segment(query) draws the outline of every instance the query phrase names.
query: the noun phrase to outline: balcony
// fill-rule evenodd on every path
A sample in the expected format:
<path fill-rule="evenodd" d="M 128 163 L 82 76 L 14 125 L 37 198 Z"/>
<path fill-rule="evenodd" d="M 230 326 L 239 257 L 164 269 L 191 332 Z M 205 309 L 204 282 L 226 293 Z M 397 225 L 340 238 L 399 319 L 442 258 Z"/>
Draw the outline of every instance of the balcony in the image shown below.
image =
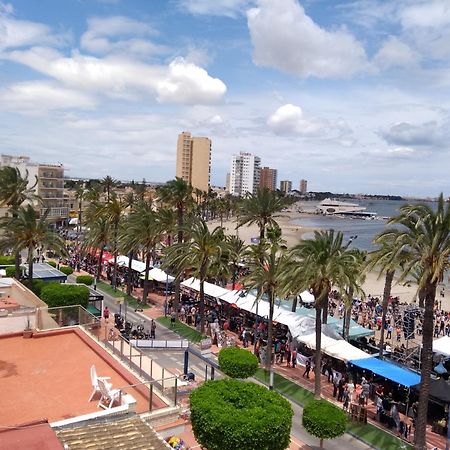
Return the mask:
<path fill-rule="evenodd" d="M 52 207 L 50 208 L 42 208 L 40 212 L 42 216 L 43 215 L 48 211 L 47 219 L 59 219 L 68 218 L 69 216 L 69 208 L 67 207 Z"/>
<path fill-rule="evenodd" d="M 45 171 L 39 173 L 38 178 L 43 179 L 63 179 L 63 171 Z"/>

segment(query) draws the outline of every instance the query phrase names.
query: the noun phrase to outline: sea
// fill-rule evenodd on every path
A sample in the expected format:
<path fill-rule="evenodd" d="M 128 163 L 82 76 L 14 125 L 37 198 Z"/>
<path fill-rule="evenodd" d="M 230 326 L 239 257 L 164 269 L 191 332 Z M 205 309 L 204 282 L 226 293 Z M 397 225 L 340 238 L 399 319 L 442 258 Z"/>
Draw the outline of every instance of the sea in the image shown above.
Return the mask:
<path fill-rule="evenodd" d="M 306 227 L 311 227 L 316 229 L 327 230 L 332 229 L 343 232 L 344 236 L 344 242 L 348 242 L 351 236 L 357 236 L 352 240 L 351 245 L 362 250 L 372 251 L 375 247 L 373 241 L 376 235 L 386 229 L 386 225 L 387 219 L 398 214 L 400 207 L 406 204 L 421 203 L 420 201 L 390 200 L 379 200 L 371 199 L 367 200 L 351 199 L 342 200 L 352 203 L 356 203 L 366 208 L 366 212 L 373 212 L 377 213 L 377 218 L 373 219 L 352 218 L 348 217 L 338 217 L 313 214 L 294 220 L 293 223 Z M 314 212 L 316 205 L 320 202 L 300 202 L 299 205 L 305 212 Z M 428 201 L 425 203 L 435 209 L 438 202 Z M 315 233 L 305 233 L 302 237 L 305 239 L 312 238 Z"/>

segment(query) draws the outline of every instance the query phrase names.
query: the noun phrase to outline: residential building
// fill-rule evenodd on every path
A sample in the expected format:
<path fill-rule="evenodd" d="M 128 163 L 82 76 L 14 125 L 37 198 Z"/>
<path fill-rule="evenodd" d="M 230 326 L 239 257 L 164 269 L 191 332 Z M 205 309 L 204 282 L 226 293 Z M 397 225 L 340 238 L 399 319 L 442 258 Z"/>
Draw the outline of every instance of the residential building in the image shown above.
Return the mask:
<path fill-rule="evenodd" d="M 58 223 L 61 223 L 69 217 L 69 209 L 64 197 L 64 166 L 61 164 L 44 164 L 31 161 L 30 157 L 24 156 L 0 155 L 0 167 L 9 166 L 18 168 L 23 177 L 28 173 L 28 186 L 42 199 L 42 203 L 39 207 L 41 215 L 48 210 L 48 220 Z"/>
<path fill-rule="evenodd" d="M 232 195 L 239 196 L 243 196 L 249 193 L 256 193 L 259 186 L 260 178 L 260 164 L 261 160 L 259 157 L 249 153 L 242 152 L 238 155 L 233 155 L 231 164 L 229 190 Z"/>
<path fill-rule="evenodd" d="M 211 140 L 206 137 L 194 137 L 188 132 L 183 132 L 178 137 L 177 148 L 176 176 L 183 179 L 194 188 L 207 192 L 209 188 L 210 182 L 211 156 Z"/>
<path fill-rule="evenodd" d="M 301 179 L 300 182 L 300 193 L 302 194 L 306 194 L 308 190 L 307 187 L 307 180 L 303 179 Z"/>
<path fill-rule="evenodd" d="M 266 188 L 272 191 L 276 191 L 277 181 L 277 171 L 276 169 L 272 169 L 268 167 L 265 167 L 261 169 L 260 176 L 260 187 L 262 188 Z"/>
<path fill-rule="evenodd" d="M 292 189 L 292 181 L 287 180 L 284 180 L 280 181 L 280 191 L 286 193 L 290 192 Z"/>

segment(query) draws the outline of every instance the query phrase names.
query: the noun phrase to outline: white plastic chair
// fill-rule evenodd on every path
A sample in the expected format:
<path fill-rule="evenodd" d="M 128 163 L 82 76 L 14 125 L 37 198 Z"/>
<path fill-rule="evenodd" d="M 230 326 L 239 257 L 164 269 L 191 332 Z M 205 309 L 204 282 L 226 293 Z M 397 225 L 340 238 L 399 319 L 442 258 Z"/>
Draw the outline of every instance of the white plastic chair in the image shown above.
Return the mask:
<path fill-rule="evenodd" d="M 110 384 L 106 382 L 111 378 L 109 377 L 98 377 L 97 374 L 96 370 L 95 365 L 92 365 L 90 369 L 91 382 L 93 389 L 93 391 L 88 401 L 90 402 L 95 396 L 96 394 L 100 394 L 101 396 L 101 392 L 98 383 L 99 380 L 105 381 L 109 388 Z"/>
<path fill-rule="evenodd" d="M 98 379 L 98 384 L 100 389 L 101 395 L 100 402 L 99 400 L 98 406 L 107 409 L 111 408 L 113 404 L 116 400 L 120 400 L 121 396 L 121 389 L 111 389 L 109 385 L 102 379 Z"/>

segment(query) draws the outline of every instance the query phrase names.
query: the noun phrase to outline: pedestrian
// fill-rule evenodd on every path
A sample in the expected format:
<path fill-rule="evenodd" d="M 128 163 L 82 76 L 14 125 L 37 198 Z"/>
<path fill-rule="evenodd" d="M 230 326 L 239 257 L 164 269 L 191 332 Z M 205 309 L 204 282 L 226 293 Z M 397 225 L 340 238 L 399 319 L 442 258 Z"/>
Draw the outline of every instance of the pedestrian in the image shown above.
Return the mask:
<path fill-rule="evenodd" d="M 309 375 L 311 368 L 311 363 L 309 359 L 307 359 L 305 365 L 305 370 L 302 376 L 305 378 L 309 379 L 310 378 Z"/>
<path fill-rule="evenodd" d="M 155 339 L 156 337 L 156 324 L 154 320 L 154 319 L 151 320 L 150 333 L 151 331 L 150 335 L 151 339 Z"/>
<path fill-rule="evenodd" d="M 106 322 L 108 321 L 109 317 L 109 310 L 107 306 L 105 306 L 103 312 L 103 316 Z"/>
<path fill-rule="evenodd" d="M 294 348 L 292 351 L 291 359 L 292 363 L 292 367 L 295 368 L 297 363 L 297 350 Z"/>
<path fill-rule="evenodd" d="M 334 372 L 333 381 L 333 397 L 336 398 L 339 384 L 340 378 L 338 372 Z"/>
<path fill-rule="evenodd" d="M 171 327 L 173 328 L 175 324 L 176 320 L 176 313 L 174 309 L 173 309 L 170 315 L 171 319 L 170 318 L 171 322 Z"/>
<path fill-rule="evenodd" d="M 290 367 L 291 359 L 291 352 L 289 349 L 286 353 L 286 364 L 287 362 L 286 366 L 289 367 Z"/>
<path fill-rule="evenodd" d="M 348 411 L 350 400 L 350 395 L 347 385 L 344 389 L 343 396 L 343 410 Z"/>
<path fill-rule="evenodd" d="M 388 326 L 386 339 L 388 339 L 386 340 L 392 339 L 392 335 L 393 327 L 390 323 Z"/>
<path fill-rule="evenodd" d="M 343 397 L 345 386 L 345 381 L 343 377 L 342 376 L 338 383 L 338 398 L 337 396 L 338 401 L 343 401 Z"/>

